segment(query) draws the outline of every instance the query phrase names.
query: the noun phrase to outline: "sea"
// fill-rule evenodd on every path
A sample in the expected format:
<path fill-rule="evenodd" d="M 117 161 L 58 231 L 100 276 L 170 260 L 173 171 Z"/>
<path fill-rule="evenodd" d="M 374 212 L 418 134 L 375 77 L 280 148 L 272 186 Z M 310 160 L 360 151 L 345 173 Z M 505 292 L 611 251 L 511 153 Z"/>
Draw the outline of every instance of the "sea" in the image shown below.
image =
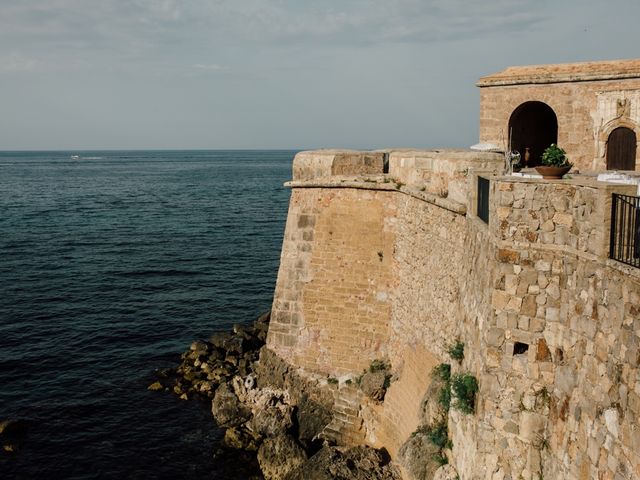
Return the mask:
<path fill-rule="evenodd" d="M 188 478 L 243 479 L 254 474 L 250 461 L 219 450 L 222 433 L 211 420 L 210 405 L 193 400 L 185 401 L 172 394 L 147 390 L 156 369 L 177 366 L 180 354 L 196 339 L 205 339 L 238 323 L 248 323 L 271 307 L 289 198 L 284 182 L 290 179 L 294 151 L 215 151 L 102 151 L 0 152 L 0 420 L 23 420 L 25 428 L 15 453 L 0 451 L 0 479 L 175 479 Z"/>

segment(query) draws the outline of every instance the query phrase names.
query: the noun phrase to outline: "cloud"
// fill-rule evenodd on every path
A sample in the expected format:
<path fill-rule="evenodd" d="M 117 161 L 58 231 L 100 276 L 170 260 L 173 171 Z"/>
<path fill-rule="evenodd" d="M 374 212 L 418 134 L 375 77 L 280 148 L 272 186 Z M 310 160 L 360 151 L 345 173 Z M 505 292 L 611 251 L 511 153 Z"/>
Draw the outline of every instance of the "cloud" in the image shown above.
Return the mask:
<path fill-rule="evenodd" d="M 219 72 L 221 73 L 230 71 L 229 67 L 223 65 L 215 64 L 195 64 L 194 63 L 193 68 L 204 71 L 213 72 Z"/>
<path fill-rule="evenodd" d="M 119 55 L 128 58 L 147 58 L 170 55 L 183 46 L 209 48 L 220 48 L 224 46 L 251 45 L 259 48 L 271 45 L 313 44 L 370 45 L 391 42 L 431 42 L 472 37 L 498 31 L 516 31 L 544 20 L 541 7 L 550 0 L 409 0 L 327 0 L 323 2 L 292 0 L 5 0 L 0 15 L 0 49 L 22 47 L 63 55 L 87 53 Z"/>
<path fill-rule="evenodd" d="M 4 56 L 0 56 L 0 72 L 5 73 L 11 73 L 31 71 L 36 69 L 41 63 L 35 59 L 27 57 L 17 53 L 11 53 Z"/>

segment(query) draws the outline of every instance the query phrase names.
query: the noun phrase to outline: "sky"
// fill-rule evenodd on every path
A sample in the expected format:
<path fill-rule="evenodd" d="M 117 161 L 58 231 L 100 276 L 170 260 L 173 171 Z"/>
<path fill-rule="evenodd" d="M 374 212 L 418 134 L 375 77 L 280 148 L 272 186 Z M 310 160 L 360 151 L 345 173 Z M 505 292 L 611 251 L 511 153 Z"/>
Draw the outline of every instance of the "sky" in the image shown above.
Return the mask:
<path fill-rule="evenodd" d="M 639 0 L 611 0 L 305 0 L 0 0 L 0 150 L 85 149 L 214 149 L 327 148 L 466 147 L 478 141 L 479 92 L 475 84 L 480 77 L 516 65 L 631 58 L 640 58 Z"/>

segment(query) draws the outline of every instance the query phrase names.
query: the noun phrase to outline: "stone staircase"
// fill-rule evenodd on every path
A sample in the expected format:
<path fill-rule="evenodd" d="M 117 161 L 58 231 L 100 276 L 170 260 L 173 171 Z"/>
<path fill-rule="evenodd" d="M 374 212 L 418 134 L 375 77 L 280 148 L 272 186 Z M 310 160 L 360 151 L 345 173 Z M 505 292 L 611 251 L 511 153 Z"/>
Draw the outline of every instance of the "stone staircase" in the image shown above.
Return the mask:
<path fill-rule="evenodd" d="M 350 385 L 343 385 L 335 392 L 335 401 L 333 410 L 334 414 L 332 421 L 324 428 L 319 437 L 333 444 L 347 446 L 364 444 L 365 436 L 362 419 L 359 415 L 362 394 L 357 387 Z"/>

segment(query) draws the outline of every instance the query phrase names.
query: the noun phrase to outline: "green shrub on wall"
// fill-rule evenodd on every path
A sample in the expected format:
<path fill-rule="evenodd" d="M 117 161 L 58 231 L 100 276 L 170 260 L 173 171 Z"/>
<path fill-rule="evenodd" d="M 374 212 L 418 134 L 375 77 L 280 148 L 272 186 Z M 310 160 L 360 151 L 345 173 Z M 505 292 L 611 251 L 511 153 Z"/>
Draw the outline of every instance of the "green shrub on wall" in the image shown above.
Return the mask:
<path fill-rule="evenodd" d="M 459 340 L 455 340 L 457 341 L 453 344 L 448 347 L 448 352 L 452 359 L 456 360 L 460 364 L 464 358 L 464 343 Z"/>
<path fill-rule="evenodd" d="M 467 373 L 455 374 L 451 379 L 451 386 L 454 400 L 453 407 L 461 411 L 466 414 L 473 414 L 475 411 L 475 398 L 479 388 L 477 380 L 474 376 Z"/>

